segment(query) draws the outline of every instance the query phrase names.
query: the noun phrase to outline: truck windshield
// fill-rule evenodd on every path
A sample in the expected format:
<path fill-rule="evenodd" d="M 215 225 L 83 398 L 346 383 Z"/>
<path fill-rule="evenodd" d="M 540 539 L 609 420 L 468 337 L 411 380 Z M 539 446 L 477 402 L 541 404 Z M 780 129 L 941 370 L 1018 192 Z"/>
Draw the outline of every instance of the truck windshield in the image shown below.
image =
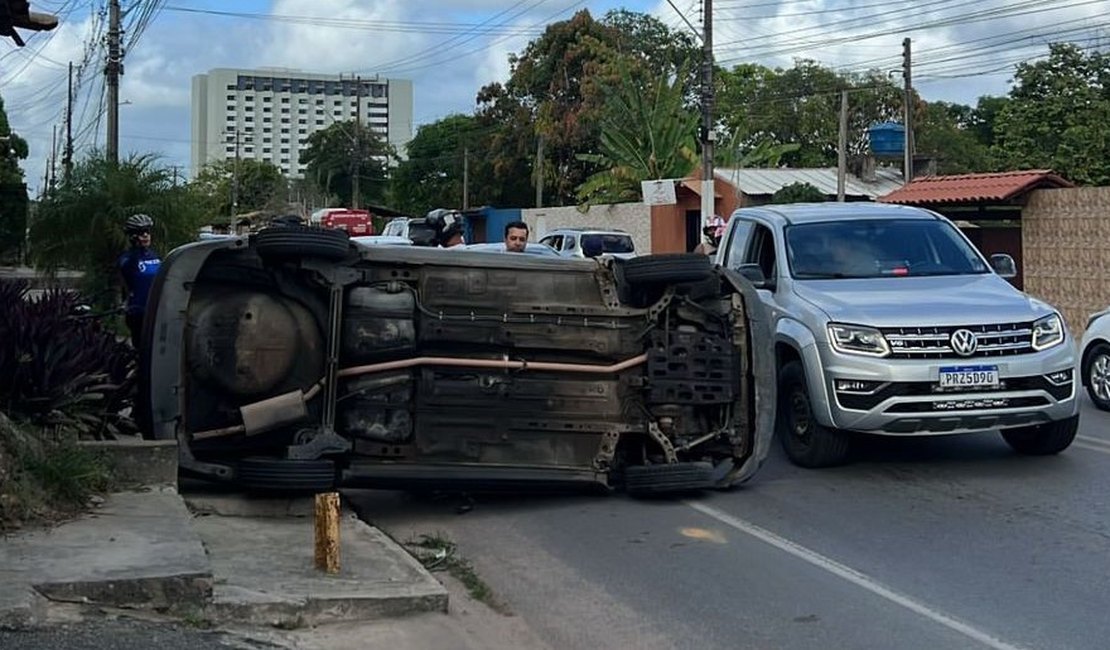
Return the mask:
<path fill-rule="evenodd" d="M 988 273 L 989 269 L 982 259 L 951 224 L 939 220 L 862 219 L 857 221 L 838 221 L 794 225 L 786 228 L 786 243 L 791 274 L 797 279 L 858 278 L 978 274 Z"/>
<path fill-rule="evenodd" d="M 624 234 L 604 234 L 597 233 L 593 234 L 583 234 L 581 237 L 581 244 L 584 251 L 597 251 L 592 254 L 611 253 L 630 253 L 634 252 L 634 245 L 631 236 Z"/>

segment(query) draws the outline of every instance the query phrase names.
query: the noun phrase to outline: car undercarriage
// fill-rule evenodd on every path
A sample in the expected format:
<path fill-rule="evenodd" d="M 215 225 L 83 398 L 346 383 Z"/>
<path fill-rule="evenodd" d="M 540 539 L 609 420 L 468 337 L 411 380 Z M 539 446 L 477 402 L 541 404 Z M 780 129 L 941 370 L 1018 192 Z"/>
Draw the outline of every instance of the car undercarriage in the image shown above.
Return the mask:
<path fill-rule="evenodd" d="M 657 255 L 625 260 L 555 259 L 413 247 L 358 247 L 330 231 L 303 227 L 270 229 L 254 236 L 189 244 L 169 254 L 152 292 L 143 349 L 145 427 L 151 437 L 178 440 L 181 470 L 207 479 L 237 482 L 250 489 L 323 490 L 336 485 L 414 489 L 484 489 L 570 486 L 622 488 L 630 493 L 651 494 L 727 486 L 748 479 L 766 456 L 773 424 L 771 366 L 759 304 L 750 285 L 730 271 L 712 268 L 702 255 Z"/>

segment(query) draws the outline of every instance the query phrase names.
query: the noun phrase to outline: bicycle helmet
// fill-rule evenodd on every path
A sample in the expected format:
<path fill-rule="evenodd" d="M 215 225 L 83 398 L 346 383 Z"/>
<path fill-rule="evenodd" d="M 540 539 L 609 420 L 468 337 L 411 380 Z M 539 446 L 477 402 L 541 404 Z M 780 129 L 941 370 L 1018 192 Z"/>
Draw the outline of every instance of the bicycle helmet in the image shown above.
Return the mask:
<path fill-rule="evenodd" d="M 465 233 L 465 219 L 459 211 L 439 208 L 431 211 L 427 214 L 425 220 L 436 232 L 436 244 L 443 245 L 456 236 Z"/>
<path fill-rule="evenodd" d="M 153 219 L 148 215 L 141 213 L 137 213 L 128 217 L 125 223 L 124 228 L 125 234 L 134 235 L 144 231 L 150 231 L 154 225 Z"/>

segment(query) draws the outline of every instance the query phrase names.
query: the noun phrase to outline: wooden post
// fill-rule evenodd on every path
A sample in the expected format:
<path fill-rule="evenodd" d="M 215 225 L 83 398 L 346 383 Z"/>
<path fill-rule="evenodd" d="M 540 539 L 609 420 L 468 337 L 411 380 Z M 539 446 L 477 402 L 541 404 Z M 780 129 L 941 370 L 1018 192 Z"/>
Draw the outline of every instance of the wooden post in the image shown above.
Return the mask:
<path fill-rule="evenodd" d="M 315 563 L 316 569 L 332 574 L 337 574 L 340 569 L 340 548 L 339 543 L 340 507 L 339 494 L 334 492 L 315 495 Z"/>

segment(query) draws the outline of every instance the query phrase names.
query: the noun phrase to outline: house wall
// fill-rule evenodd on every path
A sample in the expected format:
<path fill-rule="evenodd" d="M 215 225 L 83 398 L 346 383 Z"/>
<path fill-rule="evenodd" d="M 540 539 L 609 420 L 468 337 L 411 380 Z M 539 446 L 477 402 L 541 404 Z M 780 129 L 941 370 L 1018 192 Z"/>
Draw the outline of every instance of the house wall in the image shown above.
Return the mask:
<path fill-rule="evenodd" d="M 1084 187 L 1035 190 L 1030 195 L 1022 215 L 1022 243 L 1025 264 L 1024 275 L 1025 290 L 1033 296 L 1045 300 L 1061 310 L 1073 334 L 1080 336 L 1089 314 L 1110 305 L 1110 256 L 1106 252 L 1106 244 L 1110 239 L 1110 187 Z"/>
<path fill-rule="evenodd" d="M 651 208 L 640 202 L 594 206 L 584 215 L 575 206 L 525 209 L 521 211 L 522 219 L 530 226 L 530 241 L 537 241 L 547 232 L 556 228 L 573 227 L 593 227 L 623 230 L 632 236 L 637 251 L 644 252 L 652 251 Z M 491 231 L 489 238 L 495 237 Z"/>

